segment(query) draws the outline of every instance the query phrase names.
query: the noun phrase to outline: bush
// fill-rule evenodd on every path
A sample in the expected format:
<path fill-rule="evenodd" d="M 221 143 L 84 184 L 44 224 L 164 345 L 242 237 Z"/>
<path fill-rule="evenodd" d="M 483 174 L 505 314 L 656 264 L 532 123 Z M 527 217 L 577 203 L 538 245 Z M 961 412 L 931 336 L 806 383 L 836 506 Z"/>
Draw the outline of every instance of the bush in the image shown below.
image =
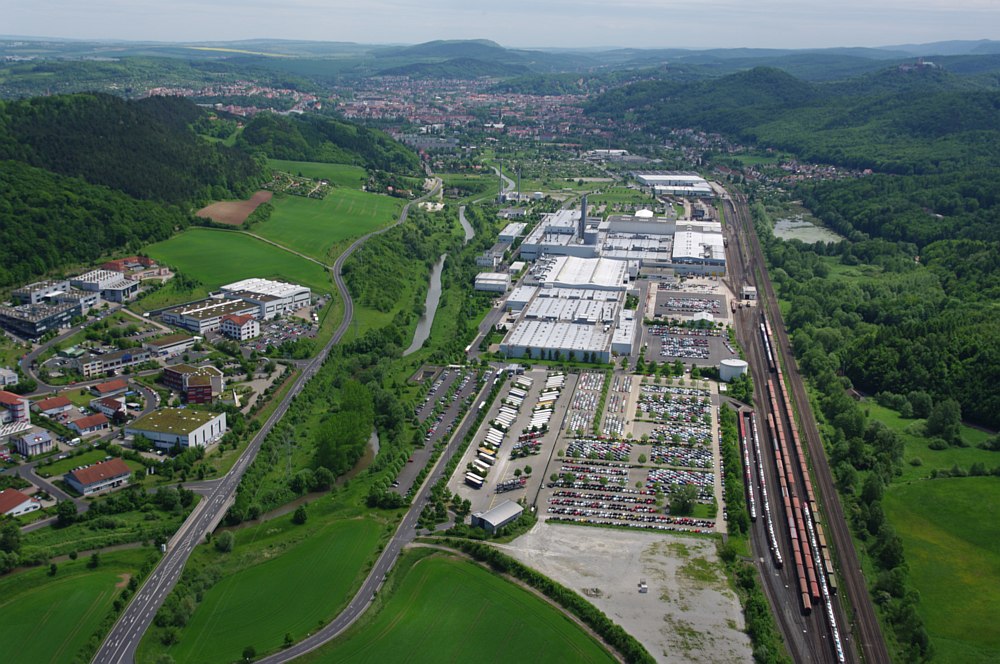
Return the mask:
<path fill-rule="evenodd" d="M 216 550 L 222 553 L 228 553 L 232 551 L 235 543 L 235 535 L 230 531 L 224 531 L 214 538 L 214 546 Z"/>

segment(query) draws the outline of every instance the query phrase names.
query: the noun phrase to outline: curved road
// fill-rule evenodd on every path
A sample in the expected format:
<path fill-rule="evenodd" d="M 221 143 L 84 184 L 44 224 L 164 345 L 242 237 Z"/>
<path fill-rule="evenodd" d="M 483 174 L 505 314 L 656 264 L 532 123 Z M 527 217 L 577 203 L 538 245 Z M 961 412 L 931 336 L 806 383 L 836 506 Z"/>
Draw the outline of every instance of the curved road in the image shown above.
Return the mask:
<path fill-rule="evenodd" d="M 139 643 L 166 597 L 178 581 L 188 558 L 196 545 L 202 542 L 205 535 L 217 526 L 232 503 L 238 486 L 244 473 L 256 456 L 265 437 L 289 409 L 294 398 L 302 388 L 319 370 L 334 345 L 339 342 L 349 327 L 353 314 L 353 302 L 341 275 L 343 265 L 347 258 L 370 237 L 383 233 L 405 221 L 411 204 L 432 196 L 440 189 L 441 181 L 437 179 L 434 188 L 423 197 L 407 204 L 394 224 L 363 236 L 351 244 L 337 260 L 332 268 L 334 281 L 345 304 L 344 317 L 334 334 L 317 356 L 306 364 L 300 376 L 256 435 L 230 471 L 199 504 L 169 542 L 167 551 L 123 612 L 94 657 L 93 662 L 103 664 L 134 662 Z M 412 508 L 399 528 L 415 524 L 418 513 Z"/>

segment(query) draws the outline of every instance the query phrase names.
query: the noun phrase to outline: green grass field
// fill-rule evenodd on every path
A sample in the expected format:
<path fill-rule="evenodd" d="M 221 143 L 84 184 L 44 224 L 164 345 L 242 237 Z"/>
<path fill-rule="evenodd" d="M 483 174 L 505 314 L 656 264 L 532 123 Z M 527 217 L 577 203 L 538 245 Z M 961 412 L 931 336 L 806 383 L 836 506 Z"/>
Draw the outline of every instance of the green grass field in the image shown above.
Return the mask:
<path fill-rule="evenodd" d="M 0 611 L 4 617 L 0 624 L 0 640 L 5 664 L 29 664 L 73 662 L 77 653 L 93 634 L 109 611 L 114 600 L 121 591 L 117 586 L 137 571 L 151 550 L 147 549 L 115 552 L 102 555 L 102 565 L 95 570 L 87 569 L 85 559 L 60 563 L 55 577 L 48 576 L 48 566 L 36 568 L 0 578 Z"/>
<path fill-rule="evenodd" d="M 869 412 L 869 416 L 881 422 L 890 428 L 899 432 L 904 442 L 904 447 L 902 475 L 896 482 L 923 478 L 927 478 L 932 469 L 947 470 L 956 465 L 967 471 L 974 463 L 981 462 L 989 469 L 1000 464 L 1000 454 L 980 449 L 976 446 L 988 439 L 989 434 L 980 430 L 965 426 L 961 426 L 961 437 L 970 447 L 952 447 L 942 450 L 930 449 L 928 440 L 919 433 L 925 420 L 911 419 L 904 419 L 896 412 L 867 400 L 863 407 Z M 916 467 L 909 462 L 917 457 L 922 464 Z"/>
<path fill-rule="evenodd" d="M 293 254 L 238 232 L 192 228 L 163 242 L 149 245 L 146 249 L 150 256 L 177 269 L 200 282 L 208 289 L 214 289 L 223 284 L 251 277 L 281 279 L 311 287 L 314 291 L 326 293 L 331 292 L 332 284 L 329 273 L 320 266 Z"/>
<path fill-rule="evenodd" d="M 357 189 L 335 188 L 322 200 L 286 195 L 275 196 L 271 203 L 275 209 L 267 221 L 253 227 L 252 232 L 331 265 L 336 257 L 338 245 L 346 241 L 390 224 L 397 219 L 404 202 L 400 199 L 364 192 Z"/>
<path fill-rule="evenodd" d="M 285 634 L 289 633 L 297 640 L 334 616 L 350 599 L 364 572 L 364 565 L 374 550 L 381 531 L 380 525 L 370 519 L 355 519 L 332 523 L 299 544 L 274 558 L 227 576 L 208 591 L 181 635 L 179 643 L 166 650 L 177 662 L 231 662 L 239 659 L 244 648 L 252 644 L 259 654 L 280 648 Z M 241 531 L 237 536 L 237 547 L 232 555 L 240 555 L 240 541 L 245 535 Z"/>
<path fill-rule="evenodd" d="M 884 494 L 883 503 L 886 514 L 902 539 L 911 581 L 922 597 L 917 609 L 922 616 L 936 652 L 935 661 L 968 664 L 995 662 L 1000 658 L 1000 625 L 992 618 L 1000 614 L 1000 481 L 994 477 L 968 477 L 895 484 Z"/>
<path fill-rule="evenodd" d="M 336 185 L 349 188 L 358 189 L 367 181 L 367 172 L 363 167 L 351 165 L 270 159 L 268 163 L 271 168 L 289 173 L 318 180 L 324 179 Z"/>
<path fill-rule="evenodd" d="M 306 657 L 301 661 L 330 663 L 387 662 L 431 663 L 444 662 L 610 662 L 615 660 L 600 645 L 557 609 L 525 590 L 470 562 L 449 556 L 437 554 L 408 565 L 400 561 L 402 577 L 378 614 L 353 628 L 342 638 Z"/>

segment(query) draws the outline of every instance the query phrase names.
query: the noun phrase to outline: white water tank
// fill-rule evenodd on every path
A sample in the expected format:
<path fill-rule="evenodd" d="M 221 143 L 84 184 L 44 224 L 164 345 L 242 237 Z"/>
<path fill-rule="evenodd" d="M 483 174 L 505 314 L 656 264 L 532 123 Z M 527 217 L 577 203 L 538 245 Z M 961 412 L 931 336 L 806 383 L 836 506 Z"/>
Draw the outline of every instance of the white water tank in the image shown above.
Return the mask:
<path fill-rule="evenodd" d="M 735 378 L 746 374 L 748 370 L 748 364 L 746 361 L 736 358 L 721 360 L 719 368 L 721 381 L 729 382 Z"/>

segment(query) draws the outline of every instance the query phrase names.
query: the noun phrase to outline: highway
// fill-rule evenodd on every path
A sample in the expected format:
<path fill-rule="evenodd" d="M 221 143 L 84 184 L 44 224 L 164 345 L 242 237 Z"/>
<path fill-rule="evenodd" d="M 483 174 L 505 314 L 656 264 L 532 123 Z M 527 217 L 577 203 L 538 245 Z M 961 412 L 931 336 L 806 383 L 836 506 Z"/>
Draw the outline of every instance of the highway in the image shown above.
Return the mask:
<path fill-rule="evenodd" d="M 754 372 L 757 425 L 762 438 L 761 446 L 771 507 L 785 560 L 784 570 L 774 568 L 761 519 L 751 528 L 751 541 L 767 594 L 794 661 L 835 661 L 822 610 L 814 609 L 811 616 L 804 616 L 797 608 L 800 602 L 784 512 L 766 420 L 768 410 L 767 381 L 769 371 L 758 326 L 762 312 L 766 311 L 785 378 L 800 418 L 780 407 L 783 426 L 797 426 L 802 435 L 822 512 L 821 520 L 838 564 L 840 595 L 834 597 L 834 610 L 846 661 L 888 664 L 890 660 L 842 510 L 803 381 L 794 359 L 763 256 L 744 197 L 738 194 L 725 201 L 731 286 L 737 294 L 741 285 L 755 285 L 758 289 L 758 307 L 737 310 L 736 332 Z M 806 478 L 800 472 L 792 472 L 800 492 Z M 843 602 L 849 602 L 854 622 L 849 621 Z"/>
<path fill-rule="evenodd" d="M 256 456 L 265 437 L 287 412 L 294 398 L 302 388 L 319 370 L 334 345 L 338 343 L 349 328 L 354 312 L 354 305 L 342 276 L 342 267 L 347 258 L 371 237 L 385 232 L 405 222 L 411 205 L 435 195 L 442 185 L 439 178 L 432 189 L 423 197 L 407 204 L 394 224 L 361 237 L 351 244 L 336 260 L 332 270 L 334 281 L 345 306 L 343 319 L 331 338 L 316 357 L 307 363 L 291 388 L 249 444 L 232 469 L 197 506 L 170 541 L 165 554 L 122 613 L 93 659 L 94 663 L 113 664 L 133 662 L 140 641 L 166 597 L 176 584 L 194 547 L 203 541 L 205 534 L 215 529 L 234 500 L 235 494 L 244 473 Z M 412 507 L 400 527 L 416 522 Z"/>

